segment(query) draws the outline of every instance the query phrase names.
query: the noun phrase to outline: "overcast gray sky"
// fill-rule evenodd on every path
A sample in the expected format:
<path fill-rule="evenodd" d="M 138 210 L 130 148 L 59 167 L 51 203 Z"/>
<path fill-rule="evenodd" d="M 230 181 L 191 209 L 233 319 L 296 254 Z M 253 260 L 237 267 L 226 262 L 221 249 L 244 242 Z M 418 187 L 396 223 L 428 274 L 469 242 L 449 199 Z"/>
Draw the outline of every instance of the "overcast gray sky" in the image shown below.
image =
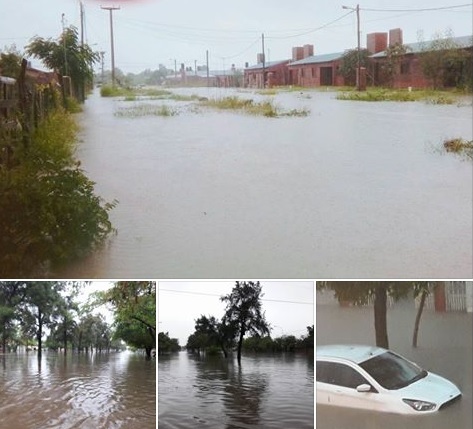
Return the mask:
<path fill-rule="evenodd" d="M 159 331 L 166 332 L 173 338 L 178 338 L 180 345 L 185 345 L 188 337 L 194 332 L 195 320 L 202 315 L 214 316 L 218 319 L 222 318 L 226 304 L 220 301 L 221 296 L 229 294 L 235 285 L 235 281 L 188 281 L 184 282 L 170 281 L 158 283 L 158 323 Z M 308 333 L 306 327 L 314 324 L 314 307 L 313 303 L 314 291 L 314 282 L 300 281 L 279 282 L 275 281 L 261 281 L 263 294 L 262 302 L 267 321 L 273 326 L 272 336 L 292 335 L 299 337 Z"/>
<path fill-rule="evenodd" d="M 99 6 L 120 6 L 120 10 L 114 11 L 115 65 L 126 72 L 138 72 L 147 68 L 156 69 L 160 63 L 173 70 L 175 61 L 193 67 L 195 62 L 205 64 L 206 50 L 209 50 L 211 69 L 229 68 L 233 62 L 239 68 L 247 62 L 254 65 L 257 53 L 261 51 L 261 34 L 265 33 L 265 48 L 268 61 L 290 58 L 292 47 L 313 43 L 316 53 L 339 52 L 356 46 L 356 17 L 353 11 L 342 9 L 342 5 L 355 7 L 356 3 L 340 1 L 306 0 L 291 2 L 284 0 L 240 0 L 236 1 L 206 0 L 83 0 L 85 12 L 85 39 L 95 50 L 105 52 L 106 67 L 110 69 L 110 44 L 109 13 Z M 405 42 L 417 42 L 419 30 L 424 33 L 424 39 L 428 40 L 434 33 L 451 29 L 456 36 L 470 35 L 472 31 L 472 11 L 471 2 L 451 0 L 367 0 L 360 3 L 362 45 L 365 46 L 367 33 L 387 30 L 399 27 L 403 29 Z M 62 30 L 61 15 L 65 14 L 65 24 L 80 27 L 80 0 L 2 0 L 0 19 L 0 48 L 15 43 L 21 50 L 35 34 L 45 38 L 57 38 Z M 427 11 L 411 11 L 415 9 L 451 7 L 458 5 L 468 5 L 464 7 Z M 397 9 L 409 11 L 370 11 L 366 9 Z"/>

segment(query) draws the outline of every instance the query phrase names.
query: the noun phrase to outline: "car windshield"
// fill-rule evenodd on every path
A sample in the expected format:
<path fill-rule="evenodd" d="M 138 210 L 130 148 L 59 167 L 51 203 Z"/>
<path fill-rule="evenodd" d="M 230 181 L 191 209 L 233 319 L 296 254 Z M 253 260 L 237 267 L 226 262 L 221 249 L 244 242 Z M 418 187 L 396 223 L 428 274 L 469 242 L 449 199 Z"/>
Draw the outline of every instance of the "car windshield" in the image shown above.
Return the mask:
<path fill-rule="evenodd" d="M 383 387 L 390 390 L 394 390 L 399 389 L 411 384 L 420 379 L 425 377 L 428 373 L 409 361 L 391 352 L 386 352 L 359 364 L 361 368 L 362 368 L 367 372 Z"/>

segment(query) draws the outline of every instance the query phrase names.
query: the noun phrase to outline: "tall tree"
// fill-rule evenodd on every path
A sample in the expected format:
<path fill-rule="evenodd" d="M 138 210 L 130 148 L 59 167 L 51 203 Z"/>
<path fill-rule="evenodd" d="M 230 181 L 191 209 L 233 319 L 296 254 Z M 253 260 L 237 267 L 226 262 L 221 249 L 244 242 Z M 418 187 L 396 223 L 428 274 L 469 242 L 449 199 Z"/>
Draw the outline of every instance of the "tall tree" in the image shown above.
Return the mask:
<path fill-rule="evenodd" d="M 114 307 L 116 327 L 115 338 L 120 338 L 124 341 L 135 347 L 145 349 L 146 355 L 150 359 L 152 349 L 156 347 L 156 286 L 155 282 L 147 281 L 124 281 L 120 282 L 116 282 L 113 287 L 106 291 L 96 294 L 96 304 L 110 304 Z"/>
<path fill-rule="evenodd" d="M 259 282 L 237 282 L 231 293 L 228 295 L 221 297 L 221 301 L 226 302 L 227 304 L 224 317 L 227 323 L 235 329 L 235 333 L 238 338 L 238 347 L 237 356 L 238 364 L 241 365 L 241 352 L 244 336 L 248 333 L 256 335 L 270 334 L 270 324 L 266 321 L 264 312 L 262 310 L 261 300 L 262 296 L 262 287 Z"/>
<path fill-rule="evenodd" d="M 86 85 L 91 83 L 93 78 L 93 65 L 100 60 L 99 52 L 95 52 L 86 44 L 80 43 L 77 27 L 71 26 L 65 29 L 58 40 L 46 39 L 39 37 L 35 37 L 26 47 L 26 53 L 29 55 L 39 59 L 48 67 L 59 72 L 63 76 L 71 76 L 75 97 L 82 101 L 85 99 L 84 89 Z"/>
<path fill-rule="evenodd" d="M 5 353 L 7 349 L 7 342 L 14 336 L 16 328 L 15 322 L 18 317 L 18 306 L 24 301 L 26 294 L 26 283 L 21 281 L 2 281 L 0 284 L 0 343 L 2 348 L 2 352 Z"/>
<path fill-rule="evenodd" d="M 22 327 L 25 334 L 29 334 L 34 336 L 37 342 L 38 350 L 38 356 L 41 357 L 42 347 L 42 339 L 45 327 L 53 324 L 59 315 L 59 309 L 63 304 L 63 299 L 60 292 L 64 287 L 64 283 L 58 282 L 43 282 L 30 282 L 27 287 L 25 299 L 22 305 L 21 314 Z"/>

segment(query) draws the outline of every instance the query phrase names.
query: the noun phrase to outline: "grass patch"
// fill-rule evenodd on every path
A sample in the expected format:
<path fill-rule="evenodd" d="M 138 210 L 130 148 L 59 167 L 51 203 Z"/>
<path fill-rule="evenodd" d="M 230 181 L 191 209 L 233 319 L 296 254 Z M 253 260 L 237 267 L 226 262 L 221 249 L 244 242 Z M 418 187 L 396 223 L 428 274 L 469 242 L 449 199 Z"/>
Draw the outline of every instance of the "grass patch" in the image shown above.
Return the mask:
<path fill-rule="evenodd" d="M 66 100 L 65 106 L 67 111 L 70 113 L 79 113 L 83 111 L 83 109 L 81 105 L 75 98 L 71 97 L 67 97 Z"/>
<path fill-rule="evenodd" d="M 444 148 L 446 152 L 454 153 L 465 156 L 468 158 L 473 160 L 473 140 L 469 141 L 462 138 L 454 138 L 450 139 L 446 139 L 443 144 Z"/>
<path fill-rule="evenodd" d="M 134 118 L 148 116 L 157 116 L 168 117 L 175 116 L 179 113 L 175 110 L 166 105 L 160 105 L 138 104 L 133 106 L 121 109 L 115 112 L 115 116 L 119 117 L 123 117 Z"/>
<path fill-rule="evenodd" d="M 114 97 L 125 96 L 125 97 L 134 95 L 133 91 L 129 88 L 120 87 L 120 86 L 107 85 L 103 85 L 100 89 L 100 93 L 102 97 Z"/>
<path fill-rule="evenodd" d="M 292 116 L 307 116 L 310 112 L 306 109 L 293 109 L 289 111 L 283 111 L 271 101 L 265 101 L 256 103 L 251 99 L 243 99 L 234 96 L 230 97 L 226 97 L 218 99 L 213 99 L 200 102 L 205 106 L 225 110 L 240 110 L 252 115 L 269 117 Z"/>
<path fill-rule="evenodd" d="M 412 101 L 424 101 L 430 104 L 454 104 L 456 101 L 457 95 L 450 92 L 444 91 L 422 90 L 416 90 L 410 91 L 406 89 L 395 89 L 378 88 L 374 89 L 369 89 L 365 91 L 347 90 L 338 93 L 336 97 L 339 100 L 364 101 L 372 102 L 387 101 L 409 102 Z"/>

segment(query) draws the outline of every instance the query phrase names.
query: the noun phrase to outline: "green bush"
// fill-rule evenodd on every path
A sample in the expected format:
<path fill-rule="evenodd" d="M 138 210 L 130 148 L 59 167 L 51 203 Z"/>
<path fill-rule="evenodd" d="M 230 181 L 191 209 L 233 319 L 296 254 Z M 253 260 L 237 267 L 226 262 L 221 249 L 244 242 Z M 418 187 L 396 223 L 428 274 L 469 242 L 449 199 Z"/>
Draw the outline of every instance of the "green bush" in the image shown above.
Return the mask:
<path fill-rule="evenodd" d="M 76 139 L 77 127 L 71 115 L 59 109 L 41 123 L 32 137 L 29 146 L 21 145 L 15 150 L 11 167 L 0 169 L 0 245 L 2 252 L 0 263 L 0 278 L 48 275 L 52 269 L 62 264 L 81 257 L 100 245 L 113 230 L 108 214 L 116 203 L 105 203 L 94 191 L 94 183 L 86 177 L 73 155 Z"/>

